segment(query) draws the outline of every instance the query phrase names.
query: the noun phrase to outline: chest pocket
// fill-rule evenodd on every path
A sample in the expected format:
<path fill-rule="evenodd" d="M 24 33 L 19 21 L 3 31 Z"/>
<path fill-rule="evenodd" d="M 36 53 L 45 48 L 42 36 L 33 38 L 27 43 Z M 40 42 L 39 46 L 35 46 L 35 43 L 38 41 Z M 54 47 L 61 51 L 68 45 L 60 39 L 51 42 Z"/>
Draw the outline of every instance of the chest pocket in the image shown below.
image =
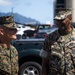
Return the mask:
<path fill-rule="evenodd" d="M 8 53 L 10 52 L 2 51 L 0 54 L 0 70 L 5 71 L 3 72 L 8 72 L 9 73 L 11 68 L 10 61 L 10 57 Z"/>
<path fill-rule="evenodd" d="M 74 63 L 75 65 L 75 40 L 71 42 L 70 41 L 68 48 L 69 50 L 70 48 L 71 54 L 71 58 L 73 63 L 74 69 L 75 67 Z"/>
<path fill-rule="evenodd" d="M 49 65 L 50 71 L 52 71 L 56 73 L 60 73 L 61 72 L 61 68 L 60 68 L 62 56 L 60 53 L 53 51 L 52 52 L 49 58 Z"/>

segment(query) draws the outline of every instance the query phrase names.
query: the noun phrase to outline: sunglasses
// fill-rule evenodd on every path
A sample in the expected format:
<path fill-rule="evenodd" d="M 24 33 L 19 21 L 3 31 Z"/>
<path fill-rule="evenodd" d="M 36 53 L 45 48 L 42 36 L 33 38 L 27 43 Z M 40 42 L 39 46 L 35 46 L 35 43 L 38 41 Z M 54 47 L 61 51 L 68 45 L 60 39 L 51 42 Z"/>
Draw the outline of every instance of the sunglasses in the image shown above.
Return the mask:
<path fill-rule="evenodd" d="M 17 31 L 17 29 L 15 28 L 10 28 L 6 27 L 7 30 L 12 31 Z"/>

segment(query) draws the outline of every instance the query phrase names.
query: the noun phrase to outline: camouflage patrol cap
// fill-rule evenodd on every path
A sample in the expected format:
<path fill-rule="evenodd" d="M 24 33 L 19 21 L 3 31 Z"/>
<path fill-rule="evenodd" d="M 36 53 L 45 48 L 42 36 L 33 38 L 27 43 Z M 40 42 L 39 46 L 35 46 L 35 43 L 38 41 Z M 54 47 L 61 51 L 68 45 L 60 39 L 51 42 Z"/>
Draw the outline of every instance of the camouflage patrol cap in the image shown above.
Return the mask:
<path fill-rule="evenodd" d="M 54 20 L 62 20 L 66 18 L 68 16 L 72 14 L 70 10 L 61 10 L 63 11 L 59 11 L 55 17 Z"/>
<path fill-rule="evenodd" d="M 13 15 L 9 15 L 11 16 L 1 16 L 0 19 L 0 25 L 3 25 L 9 28 L 13 28 L 13 29 L 17 28 L 17 25 L 14 21 Z"/>

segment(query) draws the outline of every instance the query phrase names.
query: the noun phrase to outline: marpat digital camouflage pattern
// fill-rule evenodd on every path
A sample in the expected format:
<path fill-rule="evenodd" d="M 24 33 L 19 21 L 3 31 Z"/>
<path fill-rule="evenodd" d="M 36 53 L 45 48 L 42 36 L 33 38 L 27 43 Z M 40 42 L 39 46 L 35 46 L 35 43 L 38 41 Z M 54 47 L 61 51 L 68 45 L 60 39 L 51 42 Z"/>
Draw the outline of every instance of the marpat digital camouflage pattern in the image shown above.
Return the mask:
<path fill-rule="evenodd" d="M 9 28 L 12 28 L 13 29 L 18 27 L 19 26 L 15 23 L 13 15 L 9 15 L 11 16 L 1 16 L 0 19 L 0 25 L 3 25 Z"/>
<path fill-rule="evenodd" d="M 52 33 L 46 37 L 43 47 L 43 51 L 44 49 L 47 53 L 48 52 L 49 66 L 49 75 L 75 75 L 75 30 L 74 27 L 72 32 L 68 34 L 63 36 L 64 35 L 61 36 L 58 32 L 58 30 Z"/>
<path fill-rule="evenodd" d="M 12 46 L 10 46 L 10 49 L 8 49 L 4 48 L 0 43 L 0 75 L 18 75 L 18 69 L 19 71 L 18 66 L 18 53 L 16 49 Z"/>
<path fill-rule="evenodd" d="M 54 17 L 55 21 L 57 19 L 58 20 L 62 20 L 66 18 L 67 16 L 72 14 L 73 13 L 69 10 L 64 10 L 63 12 L 63 10 L 57 13 L 58 14 Z"/>

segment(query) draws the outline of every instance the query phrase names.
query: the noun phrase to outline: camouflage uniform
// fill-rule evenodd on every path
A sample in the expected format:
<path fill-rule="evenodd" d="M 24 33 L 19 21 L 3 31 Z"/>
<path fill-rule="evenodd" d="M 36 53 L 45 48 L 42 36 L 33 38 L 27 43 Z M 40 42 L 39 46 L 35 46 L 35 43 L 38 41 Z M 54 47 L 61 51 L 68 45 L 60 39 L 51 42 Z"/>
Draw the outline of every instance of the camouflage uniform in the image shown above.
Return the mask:
<path fill-rule="evenodd" d="M 18 75 L 19 66 L 18 65 L 18 53 L 16 49 L 15 50 L 15 46 L 14 48 L 11 44 L 9 49 L 4 48 L 1 42 L 0 43 L 0 75 Z M 9 16 L 4 16 L 0 17 L 0 27 L 1 25 L 11 29 L 16 29 L 18 27 L 15 23 L 13 17 L 13 15 Z"/>
<path fill-rule="evenodd" d="M 57 30 L 47 36 L 45 39 L 43 47 L 43 51 L 42 49 L 40 53 L 41 57 L 50 59 L 49 60 L 49 64 L 48 62 L 49 66 L 49 73 L 48 71 L 49 75 L 75 75 L 75 30 L 73 27 L 73 29 L 70 33 L 66 33 L 62 35 L 58 33 L 60 32 Z"/>
<path fill-rule="evenodd" d="M 16 49 L 12 46 L 11 45 L 9 49 L 4 48 L 0 43 L 0 74 L 7 75 L 18 75 L 18 53 Z"/>

